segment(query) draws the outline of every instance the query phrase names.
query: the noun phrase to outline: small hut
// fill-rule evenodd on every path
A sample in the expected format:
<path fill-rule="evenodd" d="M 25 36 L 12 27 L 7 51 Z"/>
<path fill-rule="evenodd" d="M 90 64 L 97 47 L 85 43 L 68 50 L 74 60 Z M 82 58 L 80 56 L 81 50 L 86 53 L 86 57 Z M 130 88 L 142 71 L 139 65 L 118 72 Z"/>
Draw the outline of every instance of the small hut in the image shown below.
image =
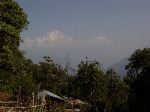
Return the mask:
<path fill-rule="evenodd" d="M 64 101 L 64 99 L 53 93 L 46 90 L 44 90 L 40 91 L 37 95 L 37 99 L 45 99 L 46 97 L 47 96 L 48 96 L 52 99 L 62 101 Z"/>
<path fill-rule="evenodd" d="M 65 102 L 65 100 L 59 96 L 51 92 L 46 90 L 43 90 L 38 93 L 37 94 L 37 100 L 39 101 L 40 100 L 41 105 L 45 106 L 44 105 L 47 107 L 47 110 L 54 110 L 55 108 L 55 110 L 59 108 L 61 104 Z"/>

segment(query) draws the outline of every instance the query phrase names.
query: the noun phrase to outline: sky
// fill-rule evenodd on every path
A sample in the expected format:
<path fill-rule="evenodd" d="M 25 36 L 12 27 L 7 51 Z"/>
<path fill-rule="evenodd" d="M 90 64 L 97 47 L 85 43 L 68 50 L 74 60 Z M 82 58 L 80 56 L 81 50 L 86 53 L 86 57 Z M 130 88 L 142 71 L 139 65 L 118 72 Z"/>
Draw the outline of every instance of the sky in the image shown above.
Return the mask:
<path fill-rule="evenodd" d="M 60 63 L 65 63 L 69 57 L 69 62 L 76 65 L 80 63 L 80 61 L 87 57 L 91 60 L 98 60 L 104 66 L 108 66 L 112 64 L 116 63 L 125 58 L 128 58 L 136 49 L 150 46 L 150 10 L 149 3 L 150 5 L 150 0 L 16 0 L 24 10 L 28 17 L 30 23 L 27 30 L 22 33 L 21 35 L 24 41 L 25 42 L 21 44 L 20 49 L 26 51 L 26 57 L 30 58 L 36 62 L 41 60 L 43 56 L 49 56 L 57 62 Z"/>

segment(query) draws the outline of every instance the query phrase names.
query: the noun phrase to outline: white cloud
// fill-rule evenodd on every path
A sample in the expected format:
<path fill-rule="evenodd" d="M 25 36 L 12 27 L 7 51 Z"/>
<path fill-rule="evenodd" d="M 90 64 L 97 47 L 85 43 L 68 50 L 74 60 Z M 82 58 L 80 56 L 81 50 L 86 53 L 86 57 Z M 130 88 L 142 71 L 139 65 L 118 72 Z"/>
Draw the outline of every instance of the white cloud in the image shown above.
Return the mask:
<path fill-rule="evenodd" d="M 22 39 L 24 40 L 24 43 L 22 45 L 23 48 L 27 48 L 38 47 L 50 47 L 48 46 L 54 47 L 60 44 L 63 44 L 71 41 L 72 40 L 71 38 L 66 36 L 61 32 L 57 30 L 53 30 L 55 31 L 49 32 L 45 34 L 40 37 L 30 38 L 26 38 Z"/>
<path fill-rule="evenodd" d="M 100 37 L 97 37 L 97 40 L 101 41 L 106 42 L 108 43 L 109 41 L 106 37 L 102 36 L 98 36 Z"/>
<path fill-rule="evenodd" d="M 64 33 L 60 31 L 56 30 L 55 30 L 51 32 L 49 32 L 40 37 L 32 38 L 24 38 L 24 42 L 21 47 L 24 49 L 32 48 L 47 47 L 45 48 L 49 47 L 51 48 L 72 47 L 78 48 L 81 47 L 85 47 L 83 48 L 90 46 L 90 45 L 92 46 L 96 46 L 105 45 L 109 43 L 109 40 L 103 36 L 99 36 L 94 38 L 85 39 L 81 38 L 80 39 L 72 38 L 68 36 L 64 35 Z"/>
<path fill-rule="evenodd" d="M 55 42 L 60 41 L 65 39 L 63 38 L 65 38 L 63 33 L 59 31 L 55 30 L 56 31 L 49 32 L 45 35 L 42 36 L 41 40 L 48 42 Z"/>
<path fill-rule="evenodd" d="M 24 43 L 22 43 L 20 48 L 28 53 L 25 55 L 34 59 L 32 60 L 36 60 L 40 58 L 38 57 L 42 57 L 46 55 L 51 56 L 55 58 L 60 59 L 64 58 L 64 54 L 65 56 L 67 53 L 71 53 L 70 54 L 74 64 L 80 62 L 80 59 L 82 59 L 86 57 L 86 56 L 88 57 L 101 59 L 105 61 L 105 58 L 109 56 L 111 56 L 106 53 L 112 50 L 109 49 L 113 48 L 110 46 L 112 45 L 111 40 L 110 40 L 104 36 L 100 36 L 88 38 L 78 38 L 72 37 L 65 35 L 63 32 L 56 30 L 47 33 L 40 37 L 28 38 L 24 38 Z"/>

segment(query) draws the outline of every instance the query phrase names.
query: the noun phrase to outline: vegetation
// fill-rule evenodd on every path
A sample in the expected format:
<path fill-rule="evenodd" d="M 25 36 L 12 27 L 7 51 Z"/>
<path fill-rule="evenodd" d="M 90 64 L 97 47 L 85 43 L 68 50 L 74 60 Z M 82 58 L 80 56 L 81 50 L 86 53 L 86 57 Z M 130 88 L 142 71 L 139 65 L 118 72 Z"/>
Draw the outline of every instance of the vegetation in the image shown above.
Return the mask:
<path fill-rule="evenodd" d="M 128 83 L 130 87 L 131 91 L 130 90 L 129 103 L 129 108 L 131 112 L 146 112 L 150 111 L 150 95 L 149 97 L 150 92 L 149 88 L 150 88 L 150 55 L 150 48 L 146 48 L 142 49 L 139 49 L 134 52 L 129 59 L 129 63 L 126 67 L 128 74 L 126 80 Z"/>
<path fill-rule="evenodd" d="M 24 58 L 23 53 L 19 50 L 19 46 L 21 41 L 20 34 L 26 27 L 28 23 L 27 17 L 23 10 L 15 1 L 11 0 L 1 0 L 0 3 L 0 75 L 1 81 L 0 86 L 1 90 L 5 90 L 11 92 L 16 89 L 15 85 L 11 83 L 15 83 L 16 84 L 18 80 L 16 79 L 21 79 L 23 75 L 24 76 L 27 77 L 26 69 L 25 62 L 26 64 L 26 59 Z"/>
<path fill-rule="evenodd" d="M 20 89 L 22 100 L 25 101 L 31 99 L 32 93 L 45 89 L 57 94 L 57 95 L 75 98 L 80 99 L 88 104 L 89 107 L 87 108 L 86 112 L 146 112 L 150 112 L 150 52 L 150 48 L 139 49 L 134 52 L 129 59 L 129 63 L 126 67 L 127 72 L 127 76 L 122 80 L 119 76 L 115 71 L 111 69 L 107 71 L 103 70 L 100 63 L 95 60 L 91 61 L 87 58 L 78 65 L 77 72 L 72 75 L 70 75 L 66 68 L 68 68 L 57 64 L 48 56 L 43 57 L 43 60 L 38 63 L 33 63 L 32 60 L 25 58 L 22 51 L 20 51 L 19 47 L 21 40 L 20 33 L 27 28 L 28 22 L 27 16 L 24 12 L 22 8 L 18 5 L 18 3 L 12 0 L 1 0 L 0 3 L 0 91 L 1 95 L 6 94 L 16 100 L 16 96 Z"/>

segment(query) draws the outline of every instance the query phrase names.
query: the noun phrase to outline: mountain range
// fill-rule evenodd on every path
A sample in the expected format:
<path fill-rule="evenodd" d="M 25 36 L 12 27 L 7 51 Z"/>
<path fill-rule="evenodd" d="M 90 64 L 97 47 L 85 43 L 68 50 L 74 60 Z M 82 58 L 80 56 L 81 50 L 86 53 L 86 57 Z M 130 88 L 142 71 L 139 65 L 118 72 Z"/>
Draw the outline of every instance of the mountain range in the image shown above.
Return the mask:
<path fill-rule="evenodd" d="M 125 67 L 128 63 L 128 59 L 124 59 L 122 60 L 121 60 L 117 63 L 111 65 L 110 68 L 114 69 L 120 76 L 120 77 L 124 78 L 122 77 L 126 76 L 126 72 Z"/>

